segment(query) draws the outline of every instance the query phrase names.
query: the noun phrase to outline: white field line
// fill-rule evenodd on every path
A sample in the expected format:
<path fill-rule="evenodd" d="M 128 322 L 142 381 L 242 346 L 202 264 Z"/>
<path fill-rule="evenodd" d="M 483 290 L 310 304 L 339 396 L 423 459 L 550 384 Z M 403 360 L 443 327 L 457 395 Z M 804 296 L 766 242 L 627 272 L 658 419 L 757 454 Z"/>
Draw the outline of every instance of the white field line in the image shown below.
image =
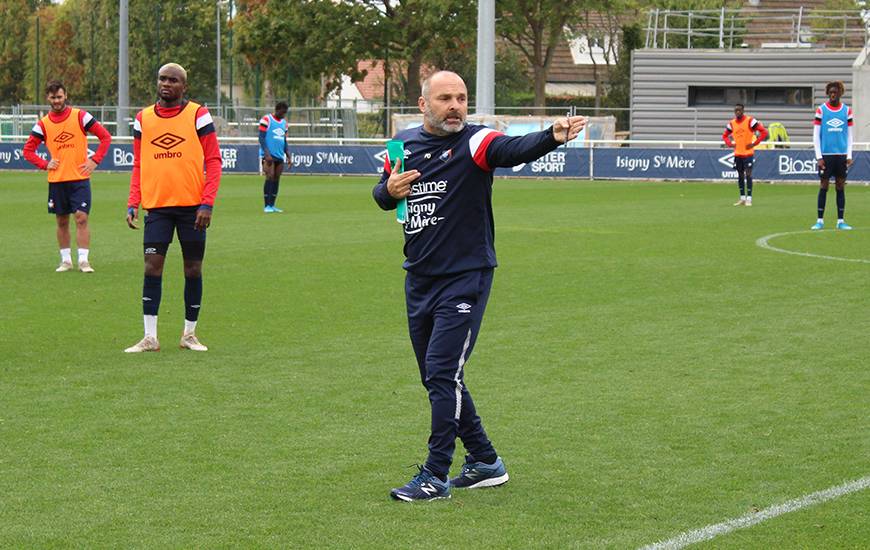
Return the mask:
<path fill-rule="evenodd" d="M 708 540 L 735 530 L 749 527 L 781 515 L 826 502 L 870 487 L 870 475 L 860 479 L 803 496 L 766 509 L 748 514 L 742 517 L 711 525 L 695 530 L 686 532 L 667 540 L 645 546 L 640 550 L 674 550 L 681 549 L 689 545 Z"/>
<path fill-rule="evenodd" d="M 810 252 L 800 252 L 779 248 L 771 245 L 769 241 L 782 236 L 810 233 L 815 233 L 815 231 L 806 230 L 806 231 L 785 232 L 768 235 L 757 239 L 755 244 L 759 247 L 781 253 L 800 256 L 816 258 L 828 260 L 849 262 L 856 263 L 866 263 L 870 264 L 870 260 L 865 259 L 847 258 L 809 253 Z"/>

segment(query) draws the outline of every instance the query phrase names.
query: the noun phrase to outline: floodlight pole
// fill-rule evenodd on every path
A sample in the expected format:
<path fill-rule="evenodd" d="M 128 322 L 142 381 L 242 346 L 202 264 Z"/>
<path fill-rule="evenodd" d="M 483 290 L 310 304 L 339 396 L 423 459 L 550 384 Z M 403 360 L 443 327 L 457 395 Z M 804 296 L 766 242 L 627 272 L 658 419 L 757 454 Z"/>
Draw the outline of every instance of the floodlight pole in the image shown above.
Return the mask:
<path fill-rule="evenodd" d="M 220 116 L 221 98 L 221 17 L 220 0 L 216 0 L 216 98 L 217 96 L 216 102 L 218 113 Z"/>
<path fill-rule="evenodd" d="M 128 0 L 120 0 L 119 19 L 119 42 L 118 65 L 118 102 L 116 116 L 117 123 L 116 130 L 116 136 L 128 136 L 128 131 L 126 120 L 126 111 L 129 106 L 129 68 L 128 64 L 129 18 L 129 7 Z"/>
<path fill-rule="evenodd" d="M 229 83 L 228 92 L 231 109 L 234 104 L 233 93 L 233 68 L 234 63 L 233 50 L 233 33 L 234 7 L 233 0 L 229 0 L 229 8 L 228 40 L 229 54 L 230 58 L 229 65 Z"/>
<path fill-rule="evenodd" d="M 34 85 L 34 104 L 38 103 L 41 97 L 40 86 L 40 22 L 39 9 L 37 6 L 36 13 L 36 27 L 35 50 L 35 62 Z"/>
<path fill-rule="evenodd" d="M 494 114 L 494 82 L 495 76 L 494 72 L 495 58 L 495 0 L 479 0 L 478 5 L 477 63 L 476 76 L 476 114 Z"/>

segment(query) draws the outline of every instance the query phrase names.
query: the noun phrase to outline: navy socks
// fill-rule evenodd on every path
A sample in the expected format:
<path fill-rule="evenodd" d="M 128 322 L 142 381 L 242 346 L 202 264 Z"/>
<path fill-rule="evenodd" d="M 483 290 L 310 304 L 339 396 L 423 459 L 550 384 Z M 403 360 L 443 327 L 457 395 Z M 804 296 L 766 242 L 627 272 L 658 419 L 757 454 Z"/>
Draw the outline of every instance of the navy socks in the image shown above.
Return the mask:
<path fill-rule="evenodd" d="M 185 320 L 194 322 L 198 320 L 198 316 L 200 309 L 202 294 L 202 277 L 185 277 L 184 298 L 186 314 L 185 315 Z"/>
<path fill-rule="evenodd" d="M 162 277 L 155 277 L 146 275 L 144 279 L 142 299 L 143 303 L 143 314 L 157 316 L 162 294 Z"/>
<path fill-rule="evenodd" d="M 844 219 L 845 201 L 845 189 L 841 190 L 836 190 L 836 200 L 838 212 L 838 219 Z"/>
<path fill-rule="evenodd" d="M 824 213 L 826 205 L 827 190 L 820 188 L 818 195 L 817 207 L 818 217 L 820 219 L 824 218 Z"/>

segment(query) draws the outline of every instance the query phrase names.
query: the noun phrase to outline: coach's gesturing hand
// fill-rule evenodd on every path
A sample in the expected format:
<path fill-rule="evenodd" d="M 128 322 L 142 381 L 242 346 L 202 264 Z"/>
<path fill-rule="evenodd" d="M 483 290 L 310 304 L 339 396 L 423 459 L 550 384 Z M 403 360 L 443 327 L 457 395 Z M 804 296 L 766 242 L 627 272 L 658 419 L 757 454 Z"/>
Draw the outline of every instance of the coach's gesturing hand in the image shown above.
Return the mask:
<path fill-rule="evenodd" d="M 410 185 L 421 176 L 420 172 L 416 170 L 408 170 L 410 171 L 400 173 L 392 172 L 387 181 L 387 190 L 391 197 L 397 199 L 401 199 L 410 195 Z"/>
<path fill-rule="evenodd" d="M 553 125 L 553 136 L 556 141 L 560 143 L 565 143 L 574 139 L 578 136 L 587 123 L 587 118 L 584 116 L 573 116 L 557 119 Z"/>

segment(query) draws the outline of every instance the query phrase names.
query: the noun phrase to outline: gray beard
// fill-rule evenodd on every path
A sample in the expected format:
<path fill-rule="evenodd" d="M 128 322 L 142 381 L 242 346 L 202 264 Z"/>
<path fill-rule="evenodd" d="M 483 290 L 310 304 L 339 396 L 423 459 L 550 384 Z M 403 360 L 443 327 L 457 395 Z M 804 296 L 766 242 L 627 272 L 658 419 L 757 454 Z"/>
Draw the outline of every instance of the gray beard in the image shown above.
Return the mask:
<path fill-rule="evenodd" d="M 434 133 L 439 136 L 444 136 L 461 132 L 465 126 L 465 120 L 457 127 L 449 125 L 446 120 L 439 120 L 433 115 L 431 111 L 427 110 L 424 113 L 424 118 L 428 126 L 436 130 Z"/>

